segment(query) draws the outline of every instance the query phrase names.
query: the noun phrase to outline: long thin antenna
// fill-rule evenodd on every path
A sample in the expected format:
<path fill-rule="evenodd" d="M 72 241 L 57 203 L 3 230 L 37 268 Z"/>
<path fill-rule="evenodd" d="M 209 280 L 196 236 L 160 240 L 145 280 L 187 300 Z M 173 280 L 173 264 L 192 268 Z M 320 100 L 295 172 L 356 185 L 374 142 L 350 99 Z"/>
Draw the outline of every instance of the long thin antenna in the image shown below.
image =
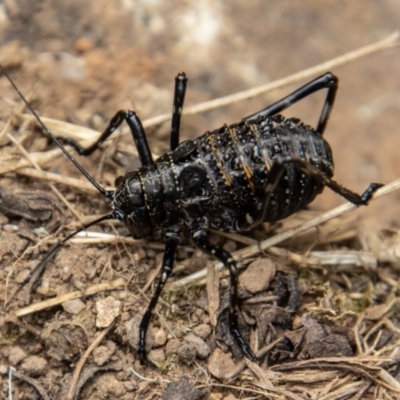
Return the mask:
<path fill-rule="evenodd" d="M 20 91 L 14 82 L 11 78 L 7 73 L 2 65 L 0 63 L 0 68 L 2 72 L 9 81 L 27 107 L 34 116 L 41 126 L 42 128 L 50 137 L 63 152 L 86 178 L 102 195 L 108 198 L 113 198 L 114 191 L 109 191 L 105 189 L 96 182 L 88 173 L 74 158 L 58 140 L 44 123 L 36 112 Z"/>

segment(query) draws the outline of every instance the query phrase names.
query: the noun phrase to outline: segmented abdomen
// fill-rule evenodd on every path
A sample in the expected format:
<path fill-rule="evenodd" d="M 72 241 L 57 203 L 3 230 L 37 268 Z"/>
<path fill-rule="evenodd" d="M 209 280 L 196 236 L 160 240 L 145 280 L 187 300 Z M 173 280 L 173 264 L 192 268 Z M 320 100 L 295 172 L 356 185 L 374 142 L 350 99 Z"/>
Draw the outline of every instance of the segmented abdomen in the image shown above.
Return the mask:
<path fill-rule="evenodd" d="M 239 216 L 249 212 L 250 218 L 252 213 L 262 200 L 265 187 L 268 181 L 268 173 L 277 156 L 294 156 L 302 158 L 319 169 L 329 177 L 333 177 L 333 161 L 330 147 L 320 134 L 311 127 L 294 118 L 287 119 L 279 114 L 255 123 L 249 123 L 245 121 L 207 133 L 197 139 L 198 156 L 207 170 L 208 183 L 213 186 L 213 193 L 209 201 L 204 203 L 203 211 L 205 215 L 209 216 L 213 227 L 219 229 L 235 229 L 235 227 L 224 226 L 234 213 Z M 286 167 L 286 172 L 280 180 L 273 193 L 267 211 L 265 221 L 280 220 L 303 208 L 314 199 L 316 195 L 322 191 L 323 185 L 303 172 L 288 163 Z M 225 221 L 218 222 L 217 216 L 223 208 L 227 217 Z"/>

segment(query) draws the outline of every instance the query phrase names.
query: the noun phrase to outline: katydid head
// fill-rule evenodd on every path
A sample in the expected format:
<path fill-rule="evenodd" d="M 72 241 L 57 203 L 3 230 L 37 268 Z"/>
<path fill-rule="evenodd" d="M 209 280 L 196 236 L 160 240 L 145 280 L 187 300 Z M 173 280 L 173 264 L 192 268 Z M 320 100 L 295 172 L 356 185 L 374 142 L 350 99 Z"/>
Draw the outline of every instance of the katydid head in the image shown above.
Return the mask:
<path fill-rule="evenodd" d="M 122 217 L 121 219 L 128 229 L 134 238 L 141 238 L 151 233 L 154 228 L 150 215 L 145 203 L 144 194 L 138 171 L 134 171 L 122 177 L 117 178 L 115 184 L 116 187 L 114 197 L 112 204 L 113 210 L 120 212 Z"/>

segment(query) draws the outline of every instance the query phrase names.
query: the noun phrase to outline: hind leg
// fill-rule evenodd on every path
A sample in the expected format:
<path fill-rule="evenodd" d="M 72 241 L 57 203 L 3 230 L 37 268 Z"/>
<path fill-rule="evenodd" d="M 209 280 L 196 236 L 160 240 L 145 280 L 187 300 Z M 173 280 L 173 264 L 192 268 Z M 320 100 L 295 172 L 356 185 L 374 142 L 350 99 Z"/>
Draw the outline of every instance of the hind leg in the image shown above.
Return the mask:
<path fill-rule="evenodd" d="M 379 183 L 371 183 L 367 189 L 361 195 L 346 188 L 327 176 L 316 167 L 305 160 L 301 158 L 293 156 L 279 157 L 274 163 L 283 166 L 289 163 L 301 170 L 332 190 L 343 197 L 350 202 L 358 206 L 363 205 L 368 205 L 369 200 L 372 198 L 374 192 L 384 185 Z"/>
<path fill-rule="evenodd" d="M 322 89 L 328 89 L 328 91 L 316 130 L 318 132 L 322 135 L 326 127 L 329 116 L 332 110 L 338 87 L 338 78 L 329 72 L 328 72 L 308 83 L 282 99 L 260 111 L 243 119 L 250 122 L 259 118 L 266 118 L 281 112 L 297 102 L 314 93 Z"/>

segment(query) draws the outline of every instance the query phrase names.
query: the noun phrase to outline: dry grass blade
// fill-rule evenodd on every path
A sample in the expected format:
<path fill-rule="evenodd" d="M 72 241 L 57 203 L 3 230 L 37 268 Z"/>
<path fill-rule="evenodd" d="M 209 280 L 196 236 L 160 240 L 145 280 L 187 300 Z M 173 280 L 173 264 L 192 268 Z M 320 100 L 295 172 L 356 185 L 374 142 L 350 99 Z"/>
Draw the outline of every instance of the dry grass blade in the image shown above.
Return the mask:
<path fill-rule="evenodd" d="M 15 314 L 17 317 L 21 317 L 30 314 L 52 307 L 59 305 L 67 301 L 91 295 L 108 290 L 113 290 L 120 287 L 124 287 L 127 282 L 125 278 L 119 278 L 113 281 L 98 284 L 88 287 L 85 291 L 80 291 L 70 292 L 56 297 L 51 299 L 29 305 L 16 311 Z"/>
<path fill-rule="evenodd" d="M 320 258 L 316 257 L 311 253 L 304 255 L 294 253 L 286 249 L 273 246 L 267 249 L 268 253 L 290 260 L 292 262 L 304 265 L 320 265 L 321 263 Z M 258 243 L 257 241 L 249 237 L 241 235 L 236 233 L 231 233 L 211 230 L 214 232 L 222 236 L 226 237 L 243 244 L 250 245 L 257 245 Z"/>
<path fill-rule="evenodd" d="M 58 174 L 36 169 L 31 168 L 23 168 L 16 170 L 17 174 L 37 179 L 48 181 L 65 185 L 81 191 L 89 192 L 93 193 L 97 193 L 96 188 L 88 182 L 86 180 L 68 177 Z"/>
<path fill-rule="evenodd" d="M 378 386 L 382 386 L 391 391 L 400 394 L 400 384 L 386 371 L 382 367 L 369 365 L 370 361 L 363 357 L 352 358 L 347 357 L 339 358 L 332 357 L 332 358 L 311 359 L 311 360 L 295 362 L 287 364 L 279 365 L 272 367 L 273 370 L 286 373 L 294 370 L 303 370 L 306 375 L 312 373 L 313 369 L 342 371 L 353 374 L 365 380 L 373 382 Z M 370 357 L 376 360 L 374 364 L 383 363 L 375 357 Z M 399 362 L 392 360 L 394 364 Z"/>
<path fill-rule="evenodd" d="M 274 90 L 324 72 L 378 51 L 381 51 L 398 45 L 399 32 L 395 32 L 383 40 L 350 52 L 333 59 L 284 78 L 255 88 L 195 105 L 191 107 L 186 107 L 182 112 L 186 115 L 199 113 L 224 106 L 260 95 L 266 92 Z M 171 119 L 171 114 L 165 114 L 143 121 L 144 127 L 149 127 L 167 121 Z"/>
<path fill-rule="evenodd" d="M 368 252 L 359 251 L 353 250 L 338 250 L 334 251 L 315 251 L 311 252 L 311 255 L 318 259 L 320 265 L 343 265 L 362 266 L 373 269 L 377 267 L 378 260 L 376 255 L 372 253 Z"/>
<path fill-rule="evenodd" d="M 275 256 L 283 258 L 291 262 L 307 266 L 334 265 L 348 265 L 363 266 L 371 268 L 376 268 L 378 259 L 385 262 L 388 258 L 381 254 L 377 255 L 371 252 L 367 252 L 350 250 L 315 251 L 309 252 L 305 255 L 295 253 L 283 248 L 274 246 L 267 248 L 267 252 Z M 223 236 L 247 245 L 258 245 L 257 241 L 248 237 L 234 233 L 212 231 Z"/>
<path fill-rule="evenodd" d="M 398 363 L 394 357 L 378 357 L 374 356 L 366 357 L 330 357 L 300 361 L 280 365 L 276 365 L 269 369 L 263 369 L 253 363 L 246 361 L 246 365 L 254 375 L 251 379 L 248 374 L 241 375 L 241 382 L 237 389 L 241 391 L 244 387 L 251 392 L 250 387 L 256 387 L 264 390 L 263 395 L 267 398 L 273 398 L 277 396 L 282 399 L 305 398 L 305 391 L 307 391 L 306 398 L 330 400 L 335 399 L 360 399 L 373 383 L 377 389 L 382 388 L 387 391 L 387 394 L 398 398 L 400 384 L 383 368 Z M 305 387 L 305 383 L 310 384 Z"/>
<path fill-rule="evenodd" d="M 298 400 L 302 400 L 302 398 L 295 394 L 287 390 L 280 389 L 276 389 L 268 377 L 265 371 L 259 367 L 256 363 L 245 360 L 247 367 L 253 372 L 255 376 L 259 379 L 258 386 L 267 390 L 268 391 L 276 392 L 276 393 L 284 395 L 286 399 Z"/>
<path fill-rule="evenodd" d="M 263 357 L 284 339 L 284 336 L 282 336 L 277 339 L 260 349 L 256 352 L 257 359 L 261 359 Z M 246 365 L 246 359 L 242 360 L 239 364 L 238 363 L 234 370 L 230 371 L 226 376 L 225 374 L 225 379 L 229 381 L 234 379 L 235 378 L 245 369 Z M 270 376 L 272 374 L 276 376 L 278 374 L 274 372 L 270 372 Z"/>
<path fill-rule="evenodd" d="M 381 368 L 378 374 L 379 378 L 381 378 L 391 389 L 395 389 L 398 394 L 400 393 L 400 383 L 391 375 L 385 370 Z"/>
<path fill-rule="evenodd" d="M 68 241 L 69 244 L 99 244 L 110 243 L 133 244 L 141 244 L 146 243 L 146 246 L 151 248 L 158 249 L 164 249 L 164 244 L 157 242 L 149 242 L 143 239 L 134 239 L 131 237 L 114 234 L 105 233 L 101 232 L 84 231 L 77 234 L 73 238 Z M 45 238 L 46 244 L 53 244 L 58 242 L 57 238 L 48 237 Z M 99 217 L 93 216 L 87 219 L 89 222 Z M 188 247 L 182 247 L 187 251 L 192 251 L 192 248 Z M 36 245 L 26 249 L 29 251 L 37 247 Z"/>
<path fill-rule="evenodd" d="M 7 173 L 16 171 L 21 168 L 26 168 L 32 165 L 30 161 L 24 158 L 17 159 L 11 158 L 10 159 L 3 157 L 0 161 L 0 176 Z M 29 153 L 30 158 L 41 167 L 47 163 L 60 156 L 62 153 L 60 149 L 55 149 L 43 152 L 39 152 Z"/>
<path fill-rule="evenodd" d="M 215 263 L 208 263 L 207 284 L 208 309 L 208 311 L 210 318 L 211 325 L 215 327 L 217 325 L 217 321 L 218 311 L 220 306 L 219 285 L 219 277 L 217 272 L 215 269 Z"/>
<path fill-rule="evenodd" d="M 82 369 L 86 361 L 89 356 L 93 351 L 101 342 L 107 334 L 115 325 L 115 319 L 108 327 L 98 334 L 77 363 L 70 385 L 70 388 L 67 395 L 67 400 L 71 400 L 75 398 L 75 393 L 79 378 Z"/>
<path fill-rule="evenodd" d="M 361 382 L 355 382 L 346 384 L 333 391 L 329 391 L 329 393 L 323 396 L 317 398 L 320 400 L 338 400 L 351 398 L 349 396 L 359 392 L 361 388 L 363 388 L 365 384 L 363 381 L 359 381 Z"/>
<path fill-rule="evenodd" d="M 194 114 L 203 112 L 230 104 L 262 94 L 267 92 L 311 77 L 333 68 L 353 61 L 376 52 L 385 50 L 399 45 L 398 40 L 399 36 L 399 32 L 395 32 L 383 40 L 350 52 L 336 58 L 299 72 L 285 78 L 248 90 L 224 97 L 201 103 L 184 109 L 182 114 Z M 45 117 L 41 117 L 43 121 L 48 127 L 57 137 L 70 138 L 79 141 L 84 148 L 89 145 L 100 135 L 97 131 L 87 128 Z M 63 154 L 59 148 L 54 150 L 42 153 L 31 153 L 30 157 L 40 166 Z M 9 172 L 15 171 L 22 168 L 30 167 L 30 163 L 26 160 L 18 160 L 20 161 L 8 162 L 3 161 L 0 165 L 0 175 Z M 171 119 L 171 113 L 161 115 L 142 121 L 145 128 L 156 125 Z M 32 121 L 36 121 L 32 115 L 28 114 L 21 115 L 25 120 Z M 126 128 L 122 130 L 124 135 L 129 132 Z M 138 153 L 134 149 L 133 153 Z"/>
<path fill-rule="evenodd" d="M 61 193 L 54 185 L 50 184 L 50 188 L 71 212 L 77 219 L 82 220 L 81 217 L 70 204 Z M 15 139 L 11 134 L 8 134 L 9 139 L 13 142 L 16 146 L 26 158 L 34 167 L 40 173 L 41 169 L 37 163 L 31 158 L 29 154 Z"/>

